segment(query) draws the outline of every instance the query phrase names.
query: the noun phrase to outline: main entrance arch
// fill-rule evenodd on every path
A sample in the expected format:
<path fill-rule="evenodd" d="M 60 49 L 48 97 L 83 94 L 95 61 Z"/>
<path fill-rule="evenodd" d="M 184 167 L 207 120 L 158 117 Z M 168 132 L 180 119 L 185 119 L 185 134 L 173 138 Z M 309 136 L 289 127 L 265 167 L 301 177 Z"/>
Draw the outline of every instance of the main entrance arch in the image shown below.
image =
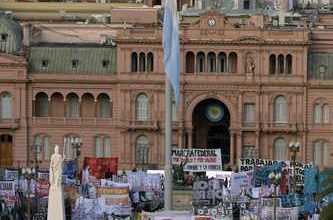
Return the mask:
<path fill-rule="evenodd" d="M 12 165 L 12 150 L 13 140 L 11 135 L 7 134 L 3 134 L 1 135 L 0 136 L 0 166 L 7 167 Z"/>
<path fill-rule="evenodd" d="M 222 156 L 222 163 L 227 165 L 230 161 L 230 133 L 229 129 L 230 125 L 230 114 L 229 110 L 226 105 L 222 102 L 218 100 L 214 99 L 207 99 L 198 103 L 194 109 L 192 115 L 192 124 L 193 128 L 192 147 L 194 148 L 215 149 L 220 148 Z"/>

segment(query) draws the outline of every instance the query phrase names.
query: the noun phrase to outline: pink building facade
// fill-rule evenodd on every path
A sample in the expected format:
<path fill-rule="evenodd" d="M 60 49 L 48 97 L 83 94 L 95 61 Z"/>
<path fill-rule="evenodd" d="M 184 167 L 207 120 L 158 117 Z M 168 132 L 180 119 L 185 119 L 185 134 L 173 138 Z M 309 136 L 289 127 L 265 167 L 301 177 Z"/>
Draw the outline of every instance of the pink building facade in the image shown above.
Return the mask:
<path fill-rule="evenodd" d="M 37 158 L 43 167 L 47 167 L 54 144 L 59 144 L 67 159 L 76 158 L 76 151 L 71 144 L 72 138 L 79 138 L 82 142 L 80 160 L 86 157 L 119 157 L 119 169 L 130 169 L 135 166 L 147 169 L 163 169 L 164 159 L 164 90 L 165 76 L 163 72 L 162 27 L 155 24 L 114 23 L 105 26 L 96 24 L 22 24 L 24 35 L 23 41 L 25 45 L 20 51 L 2 51 L 0 58 L 1 107 L 0 136 L 0 165 L 5 166 L 15 166 Z M 267 24 L 267 20 L 261 15 L 248 16 L 246 24 L 239 25 L 237 18 L 212 11 L 208 11 L 198 16 L 184 16 L 180 25 L 181 51 L 181 99 L 179 111 L 173 106 L 173 148 L 221 148 L 225 168 L 229 165 L 237 164 L 239 158 L 248 157 L 290 160 L 289 142 L 299 142 L 301 146 L 297 156 L 298 160 L 323 166 L 332 166 L 332 142 L 333 98 L 330 63 L 333 41 L 331 31 L 316 27 L 311 31 L 307 27 L 289 28 L 275 28 Z M 327 17 L 322 26 L 332 21 Z M 11 105 L 5 100 L 9 94 Z M 326 64 L 320 56 L 326 56 Z"/>

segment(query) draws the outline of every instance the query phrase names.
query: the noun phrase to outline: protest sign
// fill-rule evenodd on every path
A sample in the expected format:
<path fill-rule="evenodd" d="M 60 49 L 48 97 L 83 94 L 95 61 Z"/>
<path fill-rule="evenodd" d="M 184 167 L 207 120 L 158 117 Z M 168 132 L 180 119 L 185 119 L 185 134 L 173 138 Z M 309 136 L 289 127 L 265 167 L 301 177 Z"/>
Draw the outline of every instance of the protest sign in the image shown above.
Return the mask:
<path fill-rule="evenodd" d="M 127 187 L 112 187 L 110 188 L 97 188 L 97 194 L 101 195 L 101 197 L 105 197 L 105 204 L 108 205 L 129 205 L 129 188 Z"/>
<path fill-rule="evenodd" d="M 188 211 L 163 211 L 161 212 L 155 212 L 154 215 L 154 220 L 192 220 L 192 214 Z"/>
<path fill-rule="evenodd" d="M 223 191 L 222 184 L 223 184 L 222 180 L 216 179 L 212 179 L 210 180 L 202 180 L 194 182 L 193 186 L 192 201 L 192 205 L 195 206 L 204 206 L 204 205 L 208 206 L 212 206 L 217 204 L 222 201 L 223 197 Z"/>
<path fill-rule="evenodd" d="M 37 186 L 37 190 L 38 196 L 42 197 L 47 196 L 48 196 L 49 190 L 49 183 L 47 179 L 38 179 Z"/>
<path fill-rule="evenodd" d="M 94 176 L 96 179 L 100 179 L 103 178 L 106 172 L 110 172 L 114 174 L 118 173 L 117 172 L 118 166 L 118 158 L 116 157 L 101 158 L 89 157 L 85 157 L 84 160 L 84 167 L 89 166 L 90 168 L 90 175 Z"/>
<path fill-rule="evenodd" d="M 0 181 L 0 195 L 4 197 L 9 196 L 15 196 L 15 182 L 13 181 Z"/>
<path fill-rule="evenodd" d="M 204 206 L 200 207 L 195 207 L 194 209 L 194 213 L 196 216 L 195 220 L 196 219 L 232 219 L 232 214 L 233 216 L 232 209 L 232 203 L 230 202 L 224 201 L 226 202 L 220 203 L 218 205 L 210 207 Z"/>
<path fill-rule="evenodd" d="M 46 172 L 39 171 L 37 175 L 38 175 L 38 179 L 44 179 L 49 180 L 49 174 L 50 173 Z"/>
<path fill-rule="evenodd" d="M 297 220 L 298 218 L 298 207 L 286 208 L 277 207 L 276 210 L 276 219 L 282 219 Z M 264 206 L 262 210 L 261 217 L 261 219 L 268 220 L 273 220 L 273 216 L 274 208 L 272 207 L 268 207 Z"/>
<path fill-rule="evenodd" d="M 252 184 L 253 172 L 251 171 L 246 171 L 248 172 L 232 173 L 231 176 L 231 188 L 230 193 L 232 197 L 236 197 L 240 195 L 242 189 L 243 190 L 248 190 L 252 188 Z"/>
<path fill-rule="evenodd" d="M 177 164 L 186 163 L 184 167 L 184 171 L 195 172 L 202 172 L 212 170 L 222 170 L 222 166 L 221 151 L 220 149 L 172 149 L 172 164 Z"/>
<path fill-rule="evenodd" d="M 303 164 L 302 162 L 296 161 L 295 162 L 289 161 L 274 160 L 262 159 L 246 158 L 243 158 L 239 159 L 239 172 L 254 170 L 255 167 L 266 167 L 278 164 L 282 164 L 282 172 L 287 169 L 287 173 L 290 178 L 290 182 L 293 182 L 292 177 L 295 176 L 295 181 L 297 185 L 303 185 L 304 183 L 304 174 L 305 170 L 313 166 L 310 164 Z M 293 170 L 295 170 L 294 176 L 293 174 Z"/>
<path fill-rule="evenodd" d="M 78 161 L 76 160 L 65 160 L 63 164 L 63 174 L 64 174 L 70 179 L 74 179 L 76 174 L 77 174 L 78 166 Z"/>
<path fill-rule="evenodd" d="M 10 170 L 6 169 L 5 172 L 5 180 L 18 180 L 18 171 L 16 170 Z"/>
<path fill-rule="evenodd" d="M 154 174 L 143 172 L 132 172 L 128 173 L 128 182 L 131 186 L 131 190 L 136 191 L 145 191 L 150 190 L 157 191 L 161 191 L 160 175 L 158 174 Z"/>

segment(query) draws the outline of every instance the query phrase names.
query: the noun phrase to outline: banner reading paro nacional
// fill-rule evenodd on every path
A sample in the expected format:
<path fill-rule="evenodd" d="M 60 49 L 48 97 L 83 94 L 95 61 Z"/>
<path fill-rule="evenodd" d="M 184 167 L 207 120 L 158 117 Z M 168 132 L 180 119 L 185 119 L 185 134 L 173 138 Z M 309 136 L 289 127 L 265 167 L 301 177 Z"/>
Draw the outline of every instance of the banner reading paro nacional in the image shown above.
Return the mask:
<path fill-rule="evenodd" d="M 172 149 L 172 164 L 177 164 L 186 163 L 184 167 L 184 171 L 195 172 L 202 172 L 207 171 L 222 170 L 222 168 L 221 149 Z"/>

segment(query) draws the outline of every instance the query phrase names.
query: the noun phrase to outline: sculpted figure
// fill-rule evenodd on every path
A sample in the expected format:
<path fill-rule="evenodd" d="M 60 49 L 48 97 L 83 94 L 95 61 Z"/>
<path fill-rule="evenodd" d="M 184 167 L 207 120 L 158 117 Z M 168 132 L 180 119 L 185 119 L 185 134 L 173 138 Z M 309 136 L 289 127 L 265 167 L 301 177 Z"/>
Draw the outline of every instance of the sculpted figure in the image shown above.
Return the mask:
<path fill-rule="evenodd" d="M 61 186 L 62 174 L 62 166 L 63 160 L 62 155 L 59 154 L 59 149 L 58 145 L 55 145 L 54 152 L 54 154 L 52 154 L 50 164 L 50 181 L 51 187 L 59 187 Z"/>
<path fill-rule="evenodd" d="M 58 145 L 55 145 L 54 149 L 54 153 L 51 157 L 49 175 L 50 185 L 48 203 L 48 213 L 47 220 L 65 220 L 65 212 L 64 205 L 63 192 L 61 184 L 62 180 L 62 167 L 63 159 L 62 155 L 59 154 L 59 149 Z"/>

